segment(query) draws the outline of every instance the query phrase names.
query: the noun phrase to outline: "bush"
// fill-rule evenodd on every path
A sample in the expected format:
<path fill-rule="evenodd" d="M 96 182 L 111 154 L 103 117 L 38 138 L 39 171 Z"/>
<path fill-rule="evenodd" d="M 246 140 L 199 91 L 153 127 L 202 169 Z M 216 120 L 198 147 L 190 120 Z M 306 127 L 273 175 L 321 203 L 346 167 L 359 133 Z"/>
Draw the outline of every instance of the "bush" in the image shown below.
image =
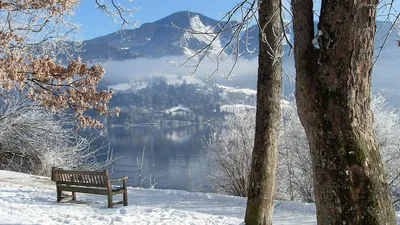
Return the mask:
<path fill-rule="evenodd" d="M 97 170 L 102 169 L 108 166 L 113 161 L 112 156 L 108 156 L 107 160 L 99 161 L 95 158 L 101 153 L 106 153 L 106 146 L 96 147 L 93 145 L 98 136 L 93 136 L 85 137 L 74 131 L 75 126 L 70 118 L 66 113 L 62 113 L 55 115 L 51 113 L 41 105 L 33 102 L 23 96 L 9 95 L 2 98 L 0 109 L 0 169 L 4 169 L 40 175 L 50 176 L 52 166 L 70 169 Z"/>
<path fill-rule="evenodd" d="M 216 172 L 212 174 L 213 183 L 217 191 L 240 196 L 246 196 L 247 192 L 247 182 L 250 169 L 255 127 L 255 110 L 248 110 L 246 111 L 237 111 L 226 118 L 223 124 L 215 128 L 211 135 L 204 144 L 207 151 L 209 160 L 216 169 Z M 314 193 L 313 186 L 311 157 L 305 132 L 300 122 L 294 102 L 282 100 L 282 115 L 278 149 L 278 157 L 276 195 L 278 199 L 310 202 L 314 202 Z M 372 96 L 371 107 L 374 114 L 374 127 L 375 137 L 385 166 L 387 178 L 395 203 L 400 203 L 400 151 L 400 120 L 399 113 L 395 110 L 388 107 L 385 98 L 380 95 Z"/>
<path fill-rule="evenodd" d="M 254 126 L 255 122 L 255 116 L 254 109 L 247 110 L 244 109 L 240 110 L 235 110 L 235 113 L 225 117 L 224 123 L 214 128 L 214 130 L 209 138 L 205 140 L 203 145 L 207 152 L 207 156 L 213 167 L 215 167 L 209 175 L 210 175 L 211 182 L 216 191 L 238 196 L 247 196 L 248 181 L 248 177 L 251 167 L 251 158 L 254 142 L 254 136 L 255 130 Z"/>

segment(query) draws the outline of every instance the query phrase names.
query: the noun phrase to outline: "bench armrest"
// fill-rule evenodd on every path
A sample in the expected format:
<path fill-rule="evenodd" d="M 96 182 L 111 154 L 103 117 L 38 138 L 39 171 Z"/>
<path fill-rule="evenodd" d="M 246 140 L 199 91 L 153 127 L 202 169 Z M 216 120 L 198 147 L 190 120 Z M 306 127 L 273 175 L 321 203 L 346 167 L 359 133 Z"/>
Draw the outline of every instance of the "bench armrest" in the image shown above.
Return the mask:
<path fill-rule="evenodd" d="M 129 178 L 126 176 L 124 176 L 118 179 L 110 180 L 111 183 L 116 182 L 122 182 L 127 180 Z"/>

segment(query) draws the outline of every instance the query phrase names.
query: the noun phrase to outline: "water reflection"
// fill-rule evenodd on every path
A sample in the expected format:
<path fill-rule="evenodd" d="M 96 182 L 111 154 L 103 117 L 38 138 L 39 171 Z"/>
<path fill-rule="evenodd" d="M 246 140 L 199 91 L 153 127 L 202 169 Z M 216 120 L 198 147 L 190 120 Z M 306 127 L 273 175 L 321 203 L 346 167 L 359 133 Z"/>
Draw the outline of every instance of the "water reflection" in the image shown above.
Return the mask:
<path fill-rule="evenodd" d="M 145 148 L 142 178 L 146 177 L 143 183 L 143 187 L 150 187 L 149 179 L 153 169 L 153 163 L 155 167 L 156 188 L 167 189 L 174 189 L 194 191 L 211 191 L 207 181 L 207 164 L 206 153 L 202 146 L 202 139 L 209 134 L 210 130 L 208 126 L 190 126 L 188 127 L 141 127 L 131 128 L 117 127 L 108 129 L 107 137 L 110 143 L 116 157 L 121 157 L 115 164 L 113 168 L 113 177 L 117 177 L 125 175 L 129 176 L 129 185 L 137 186 L 139 181 L 137 159 L 141 160 L 142 152 L 143 148 Z"/>

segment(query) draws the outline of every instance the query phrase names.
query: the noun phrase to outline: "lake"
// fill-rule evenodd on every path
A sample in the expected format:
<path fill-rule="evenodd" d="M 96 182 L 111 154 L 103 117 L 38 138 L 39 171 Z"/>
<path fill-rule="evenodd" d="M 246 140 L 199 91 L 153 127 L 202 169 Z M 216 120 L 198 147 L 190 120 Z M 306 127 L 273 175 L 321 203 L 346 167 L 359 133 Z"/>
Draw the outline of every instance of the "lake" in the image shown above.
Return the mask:
<path fill-rule="evenodd" d="M 137 187 L 139 182 L 138 164 L 137 161 L 141 161 L 143 150 L 145 148 L 143 161 L 142 180 L 142 187 L 147 188 L 150 186 L 150 176 L 152 176 L 154 164 L 156 188 L 161 189 L 174 189 L 192 191 L 212 191 L 207 178 L 207 173 L 210 172 L 206 152 L 202 146 L 202 142 L 210 133 L 210 126 L 197 125 L 199 126 L 171 127 L 158 127 L 156 126 L 127 128 L 121 127 L 108 128 L 107 134 L 107 138 L 110 143 L 114 156 L 119 157 L 112 169 L 112 177 L 129 176 L 128 184 Z"/>

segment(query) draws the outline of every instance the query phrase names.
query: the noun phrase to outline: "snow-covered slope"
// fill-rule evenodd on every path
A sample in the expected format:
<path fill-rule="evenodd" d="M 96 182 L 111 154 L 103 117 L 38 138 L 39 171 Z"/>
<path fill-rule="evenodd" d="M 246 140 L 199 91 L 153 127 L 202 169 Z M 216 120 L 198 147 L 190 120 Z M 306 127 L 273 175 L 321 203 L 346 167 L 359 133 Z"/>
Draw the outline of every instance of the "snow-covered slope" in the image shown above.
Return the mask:
<path fill-rule="evenodd" d="M 118 206 L 108 210 L 106 196 L 92 195 L 77 193 L 77 199 L 82 204 L 70 203 L 57 204 L 54 184 L 47 178 L 40 177 L 0 170 L 0 224 L 86 224 L 114 224 L 179 225 L 183 224 L 208 225 L 212 224 L 217 225 L 244 225 L 243 220 L 245 211 L 246 199 L 218 194 L 200 193 L 170 190 L 148 190 L 129 188 L 129 207 Z M 314 205 L 289 202 L 276 202 L 274 217 L 274 224 L 279 225 L 304 224 L 302 225 L 316 224 Z M 120 198 L 117 194 L 116 201 Z"/>
<path fill-rule="evenodd" d="M 0 170 L 0 224 L 44 224 L 53 225 L 58 224 L 97 225 L 106 224 L 161 225 L 244 225 L 243 221 L 246 203 L 246 198 L 236 197 L 217 194 L 191 192 L 172 190 L 152 190 L 129 188 L 128 193 L 129 206 L 117 206 L 111 209 L 107 208 L 106 196 L 92 195 L 77 193 L 77 203 L 56 203 L 55 185 L 47 178 Z M 274 225 L 316 225 L 315 208 L 314 204 L 276 201 L 273 221 Z M 114 200 L 118 200 L 122 196 L 117 195 Z M 399 213 L 397 215 L 399 221 Z"/>

